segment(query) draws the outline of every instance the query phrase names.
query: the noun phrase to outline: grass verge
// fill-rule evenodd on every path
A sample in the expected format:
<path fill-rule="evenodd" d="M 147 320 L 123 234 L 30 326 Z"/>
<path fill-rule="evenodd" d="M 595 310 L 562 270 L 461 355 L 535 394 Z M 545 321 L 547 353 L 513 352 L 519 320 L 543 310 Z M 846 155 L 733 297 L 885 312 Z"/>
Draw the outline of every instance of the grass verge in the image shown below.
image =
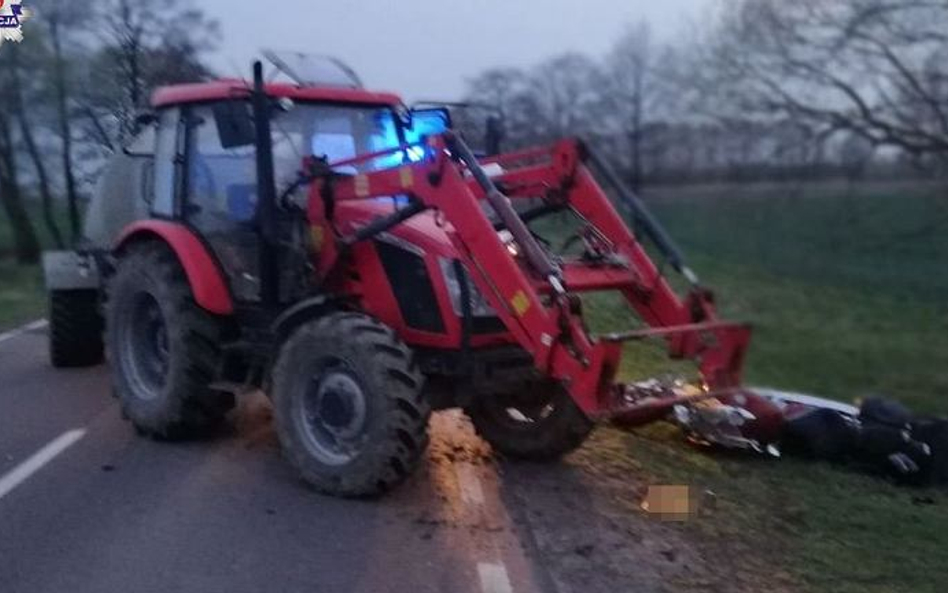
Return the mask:
<path fill-rule="evenodd" d="M 13 240 L 8 218 L 0 211 L 0 332 L 41 317 L 46 313 L 46 300 L 40 265 L 18 265 L 13 258 Z M 44 249 L 53 249 L 55 244 L 48 229 L 44 224 L 40 205 L 34 201 L 27 201 L 26 206 L 40 242 Z M 54 215 L 61 234 L 67 237 L 69 226 L 65 205 L 57 204 Z"/>
<path fill-rule="evenodd" d="M 45 312 L 45 294 L 43 289 L 41 272 L 38 266 L 23 266 L 7 261 L 0 260 L 0 331 L 4 331 L 29 321 L 42 317 Z"/>
<path fill-rule="evenodd" d="M 922 413 L 945 414 L 948 409 L 948 290 L 942 268 L 948 257 L 948 238 L 944 188 L 902 188 L 898 194 L 879 187 L 846 188 L 825 192 L 768 188 L 770 195 L 734 192 L 729 188 L 658 201 L 654 208 L 683 245 L 708 285 L 716 288 L 724 317 L 754 322 L 756 328 L 747 368 L 747 382 L 820 394 L 845 400 L 872 393 L 895 397 Z M 768 571 L 784 575 L 800 589 L 819 592 L 948 591 L 948 517 L 945 491 L 898 488 L 883 480 L 844 469 L 786 459 L 772 461 L 731 454 L 710 454 L 685 445 L 676 428 L 660 423 L 628 435 L 614 433 L 601 461 L 609 465 L 611 456 L 633 455 L 655 483 L 688 484 L 715 493 L 714 509 L 683 526 L 713 555 L 739 572 Z M 605 299 L 593 313 L 597 324 L 616 325 L 625 317 L 618 305 Z M 630 354 L 623 369 L 625 376 L 637 376 L 654 365 L 655 355 Z"/>

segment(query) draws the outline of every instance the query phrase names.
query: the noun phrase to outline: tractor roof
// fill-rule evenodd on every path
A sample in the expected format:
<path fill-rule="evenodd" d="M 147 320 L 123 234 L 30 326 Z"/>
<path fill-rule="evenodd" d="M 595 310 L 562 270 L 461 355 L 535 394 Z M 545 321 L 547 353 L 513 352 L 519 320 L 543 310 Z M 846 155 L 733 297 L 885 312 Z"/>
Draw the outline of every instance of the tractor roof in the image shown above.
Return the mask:
<path fill-rule="evenodd" d="M 316 101 L 342 103 L 385 105 L 395 106 L 401 104 L 401 98 L 395 94 L 367 91 L 363 89 L 334 86 L 303 86 L 285 83 L 271 83 L 266 85 L 267 94 L 277 98 L 287 98 L 300 101 Z M 249 96 L 251 88 L 248 82 L 238 79 L 223 79 L 210 82 L 177 85 L 158 88 L 152 96 L 152 105 L 155 109 L 175 105 L 205 102 Z"/>

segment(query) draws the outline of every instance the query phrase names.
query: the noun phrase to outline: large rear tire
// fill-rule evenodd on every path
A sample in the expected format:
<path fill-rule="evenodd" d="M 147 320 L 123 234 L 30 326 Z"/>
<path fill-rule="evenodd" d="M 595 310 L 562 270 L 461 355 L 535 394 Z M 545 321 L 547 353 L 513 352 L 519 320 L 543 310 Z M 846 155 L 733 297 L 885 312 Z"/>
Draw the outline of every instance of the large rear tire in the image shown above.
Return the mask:
<path fill-rule="evenodd" d="M 48 298 L 49 312 L 49 352 L 51 363 L 55 368 L 77 368 L 95 366 L 104 361 L 103 321 L 99 308 L 99 292 L 94 290 L 54 290 L 49 292 Z"/>
<path fill-rule="evenodd" d="M 424 379 L 414 362 L 412 352 L 388 327 L 365 315 L 354 313 L 335 313 L 300 325 L 281 347 L 272 375 L 272 392 L 277 430 L 284 455 L 299 472 L 304 480 L 323 493 L 347 497 L 378 495 L 407 478 L 417 466 L 428 443 L 427 429 L 431 408 L 422 391 Z"/>
<path fill-rule="evenodd" d="M 465 409 L 477 433 L 497 451 L 511 458 L 532 461 L 549 461 L 554 460 L 578 448 L 590 434 L 593 424 L 576 405 L 566 390 L 558 384 L 546 382 L 536 382 L 524 387 L 520 392 L 507 395 L 480 395 Z"/>
<path fill-rule="evenodd" d="M 116 272 L 109 285 L 106 327 L 108 356 L 111 364 L 114 390 L 121 404 L 123 413 L 141 433 L 161 438 L 174 439 L 205 436 L 221 423 L 234 404 L 233 395 L 209 389 L 220 364 L 221 321 L 194 303 L 189 284 L 175 255 L 163 244 L 151 242 L 132 246 L 119 260 Z"/>

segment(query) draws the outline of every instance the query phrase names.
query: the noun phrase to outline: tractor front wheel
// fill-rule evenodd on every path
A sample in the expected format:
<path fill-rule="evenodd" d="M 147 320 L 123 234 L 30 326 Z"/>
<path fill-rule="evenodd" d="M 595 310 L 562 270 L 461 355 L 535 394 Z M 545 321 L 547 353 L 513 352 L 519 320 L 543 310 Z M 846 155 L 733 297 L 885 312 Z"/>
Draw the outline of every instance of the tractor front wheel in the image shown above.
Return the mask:
<path fill-rule="evenodd" d="M 205 435 L 222 422 L 234 403 L 233 395 L 210 389 L 220 362 L 221 322 L 194 302 L 188 281 L 175 255 L 164 245 L 157 243 L 133 245 L 119 260 L 116 273 L 109 283 L 106 324 L 108 357 L 111 364 L 114 390 L 124 414 L 141 433 L 157 437 L 175 439 Z"/>
<path fill-rule="evenodd" d="M 281 348 L 272 373 L 272 393 L 277 431 L 285 457 L 298 469 L 304 480 L 323 493 L 339 496 L 369 496 L 382 493 L 403 480 L 415 469 L 428 443 L 427 427 L 431 410 L 422 390 L 424 380 L 413 360 L 412 352 L 388 327 L 369 317 L 358 313 L 334 313 L 302 325 L 293 332 Z"/>
<path fill-rule="evenodd" d="M 594 425 L 576 405 L 566 390 L 558 384 L 550 382 L 536 382 L 529 385 L 519 392 L 505 395 L 480 395 L 466 410 L 477 433 L 497 451 L 512 458 L 533 461 L 547 461 L 554 460 L 579 447 L 586 440 Z"/>

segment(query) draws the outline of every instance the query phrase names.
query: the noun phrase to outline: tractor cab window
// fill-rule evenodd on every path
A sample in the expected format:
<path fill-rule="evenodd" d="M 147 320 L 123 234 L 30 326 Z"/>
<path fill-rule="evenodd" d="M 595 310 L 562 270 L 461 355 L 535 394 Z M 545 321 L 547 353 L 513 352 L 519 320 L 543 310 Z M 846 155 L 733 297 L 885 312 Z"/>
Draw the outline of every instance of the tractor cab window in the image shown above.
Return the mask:
<path fill-rule="evenodd" d="M 187 170 L 188 182 L 188 213 L 199 220 L 202 228 L 228 228 L 236 224 L 248 222 L 253 218 L 257 201 L 255 155 L 253 146 L 225 147 L 211 106 L 194 108 L 190 115 L 190 145 Z"/>
<path fill-rule="evenodd" d="M 184 210 L 187 221 L 197 229 L 212 248 L 226 273 L 233 294 L 239 301 L 255 301 L 259 294 L 258 240 L 253 222 L 256 214 L 257 190 L 255 150 L 252 145 L 233 146 L 227 141 L 227 131 L 219 128 L 219 120 L 215 115 L 215 108 L 227 107 L 226 103 L 191 107 L 187 116 L 188 122 L 186 172 L 187 186 Z"/>
<path fill-rule="evenodd" d="M 275 113 L 271 122 L 273 157 L 278 191 L 292 183 L 296 178 L 304 158 L 309 156 L 326 157 L 330 163 L 348 160 L 361 155 L 398 147 L 401 143 L 396 116 L 391 108 L 368 106 L 342 106 L 300 103 L 286 111 Z M 188 177 L 189 215 L 200 219 L 202 226 L 223 227 L 251 221 L 255 213 L 257 200 L 255 151 L 253 145 L 231 146 L 218 128 L 220 118 L 215 117 L 215 110 L 227 104 L 203 106 L 192 109 L 190 119 L 190 146 L 187 171 Z M 400 152 L 353 165 L 343 165 L 338 168 L 339 173 L 353 174 L 397 166 L 407 159 Z"/>

